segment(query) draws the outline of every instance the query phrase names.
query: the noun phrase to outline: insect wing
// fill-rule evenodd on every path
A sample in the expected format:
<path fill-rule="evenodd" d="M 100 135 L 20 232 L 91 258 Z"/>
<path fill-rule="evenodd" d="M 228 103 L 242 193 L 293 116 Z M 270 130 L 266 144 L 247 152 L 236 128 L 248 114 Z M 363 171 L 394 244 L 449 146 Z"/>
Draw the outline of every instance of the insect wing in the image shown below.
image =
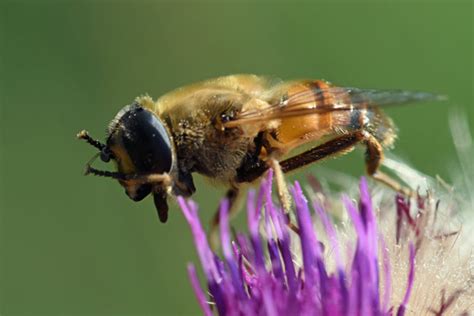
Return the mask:
<path fill-rule="evenodd" d="M 365 109 L 373 107 L 384 107 L 424 101 L 440 101 L 445 100 L 444 96 L 423 92 L 396 90 L 384 90 L 336 87 L 318 88 L 311 88 L 305 89 L 293 94 L 284 93 L 275 101 L 271 102 L 269 107 L 258 110 L 248 110 L 240 113 L 232 120 L 225 124 L 226 127 L 232 127 L 244 124 L 252 123 L 257 121 L 277 119 L 337 111 L 349 111 L 359 109 Z"/>

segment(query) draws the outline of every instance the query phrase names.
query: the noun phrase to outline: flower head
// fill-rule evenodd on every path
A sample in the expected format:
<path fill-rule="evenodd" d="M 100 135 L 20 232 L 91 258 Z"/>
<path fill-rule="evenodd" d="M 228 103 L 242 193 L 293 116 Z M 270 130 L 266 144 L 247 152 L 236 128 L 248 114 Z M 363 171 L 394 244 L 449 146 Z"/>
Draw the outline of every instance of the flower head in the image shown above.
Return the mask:
<path fill-rule="evenodd" d="M 223 261 L 212 252 L 198 217 L 197 205 L 193 201 L 178 200 L 192 231 L 211 299 L 219 315 L 390 315 L 394 312 L 403 316 L 409 299 L 414 279 L 415 248 L 410 244 L 407 262 L 409 269 L 403 288 L 405 292 L 402 302 L 391 306 L 390 299 L 391 279 L 389 257 L 384 251 L 384 241 L 379 231 L 366 181 L 362 179 L 360 185 L 360 198 L 357 206 L 345 195 L 343 202 L 349 215 L 357 237 L 353 244 L 342 244 L 339 240 L 335 228 L 322 206 L 314 202 L 313 212 L 323 224 L 323 231 L 316 231 L 313 226 L 312 212 L 299 184 L 295 183 L 292 192 L 294 198 L 299 232 L 295 235 L 288 227 L 288 216 L 273 202 L 271 194 L 272 175 L 271 171 L 257 195 L 251 191 L 247 202 L 249 237 L 239 233 L 231 242 L 228 218 L 228 206 L 225 200 L 221 205 L 221 241 L 223 249 Z M 200 305 L 206 315 L 212 315 L 211 307 L 199 285 L 194 266 L 189 265 L 189 274 Z M 325 254 L 326 245 L 322 242 L 322 235 L 328 242 L 335 264 L 331 264 Z M 302 264 L 292 249 L 295 242 L 299 243 Z M 384 273 L 380 273 L 379 266 L 383 267 Z"/>

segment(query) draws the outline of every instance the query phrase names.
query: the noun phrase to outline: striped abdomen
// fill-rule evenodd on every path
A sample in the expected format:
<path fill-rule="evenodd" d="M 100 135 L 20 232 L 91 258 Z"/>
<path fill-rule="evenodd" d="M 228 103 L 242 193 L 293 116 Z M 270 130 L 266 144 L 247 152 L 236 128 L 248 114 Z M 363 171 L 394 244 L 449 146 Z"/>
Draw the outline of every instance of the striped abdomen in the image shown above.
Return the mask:
<path fill-rule="evenodd" d="M 314 81 L 303 81 L 290 84 L 285 87 L 284 99 L 287 105 L 282 106 L 281 111 L 294 111 L 300 109 L 309 109 L 305 115 L 282 118 L 275 137 L 282 147 L 288 150 L 309 142 L 318 141 L 353 131 L 363 129 L 374 135 L 376 139 L 380 141 L 383 146 L 389 146 L 393 143 L 395 136 L 395 130 L 392 122 L 378 107 L 362 105 L 359 99 L 355 105 L 349 89 L 332 86 L 321 79 Z"/>

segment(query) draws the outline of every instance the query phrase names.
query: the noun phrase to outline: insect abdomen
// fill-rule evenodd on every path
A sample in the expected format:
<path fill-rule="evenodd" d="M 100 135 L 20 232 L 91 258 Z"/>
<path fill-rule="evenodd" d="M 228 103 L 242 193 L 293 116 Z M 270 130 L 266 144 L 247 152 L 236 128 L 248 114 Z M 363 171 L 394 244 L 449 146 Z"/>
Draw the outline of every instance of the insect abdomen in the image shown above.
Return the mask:
<path fill-rule="evenodd" d="M 298 146 L 305 142 L 317 140 L 328 135 L 332 134 L 336 131 L 341 131 L 350 128 L 351 118 L 350 112 L 346 111 L 341 111 L 333 110 L 327 112 L 302 115 L 297 117 L 283 118 L 278 129 L 278 140 L 286 146 Z M 323 92 L 324 98 L 317 97 L 321 92 L 330 87 L 327 82 L 321 80 L 307 81 L 300 82 L 290 85 L 287 89 L 287 99 L 293 98 L 292 102 L 298 102 L 298 98 L 294 99 L 296 96 L 304 94 L 306 96 L 300 106 L 302 108 L 315 109 L 336 104 L 345 104 L 350 99 L 348 95 L 340 96 L 336 97 L 329 92 Z M 293 109 L 297 108 L 293 106 Z"/>

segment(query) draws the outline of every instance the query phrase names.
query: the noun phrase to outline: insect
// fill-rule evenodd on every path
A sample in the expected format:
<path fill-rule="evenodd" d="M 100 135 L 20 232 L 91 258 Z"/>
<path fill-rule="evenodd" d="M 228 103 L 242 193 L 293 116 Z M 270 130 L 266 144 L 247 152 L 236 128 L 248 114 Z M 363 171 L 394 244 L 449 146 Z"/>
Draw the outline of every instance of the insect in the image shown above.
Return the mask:
<path fill-rule="evenodd" d="M 408 192 L 403 187 L 379 170 L 385 148 L 390 148 L 395 141 L 396 131 L 392 120 L 382 112 L 381 107 L 396 104 L 439 99 L 437 95 L 421 92 L 409 92 L 397 90 L 377 90 L 337 87 L 323 80 L 280 81 L 253 75 L 231 75 L 206 81 L 178 89 L 162 96 L 155 102 L 148 96 L 139 97 L 130 105 L 124 107 L 109 124 L 105 144 L 91 138 L 84 130 L 77 135 L 99 150 L 98 156 L 105 162 L 114 161 L 118 171 L 104 171 L 93 168 L 90 161 L 86 167 L 86 173 L 116 179 L 125 189 L 126 194 L 134 201 L 139 201 L 152 194 L 160 221 L 166 222 L 168 215 L 167 196 L 191 196 L 196 190 L 193 180 L 193 174 L 198 173 L 222 183 L 228 188 L 227 197 L 231 204 L 235 201 L 244 184 L 258 180 L 271 166 L 276 171 L 278 192 L 285 205 L 289 204 L 283 174 L 323 159 L 347 153 L 359 144 L 366 147 L 365 164 L 367 174 L 398 191 Z"/>

